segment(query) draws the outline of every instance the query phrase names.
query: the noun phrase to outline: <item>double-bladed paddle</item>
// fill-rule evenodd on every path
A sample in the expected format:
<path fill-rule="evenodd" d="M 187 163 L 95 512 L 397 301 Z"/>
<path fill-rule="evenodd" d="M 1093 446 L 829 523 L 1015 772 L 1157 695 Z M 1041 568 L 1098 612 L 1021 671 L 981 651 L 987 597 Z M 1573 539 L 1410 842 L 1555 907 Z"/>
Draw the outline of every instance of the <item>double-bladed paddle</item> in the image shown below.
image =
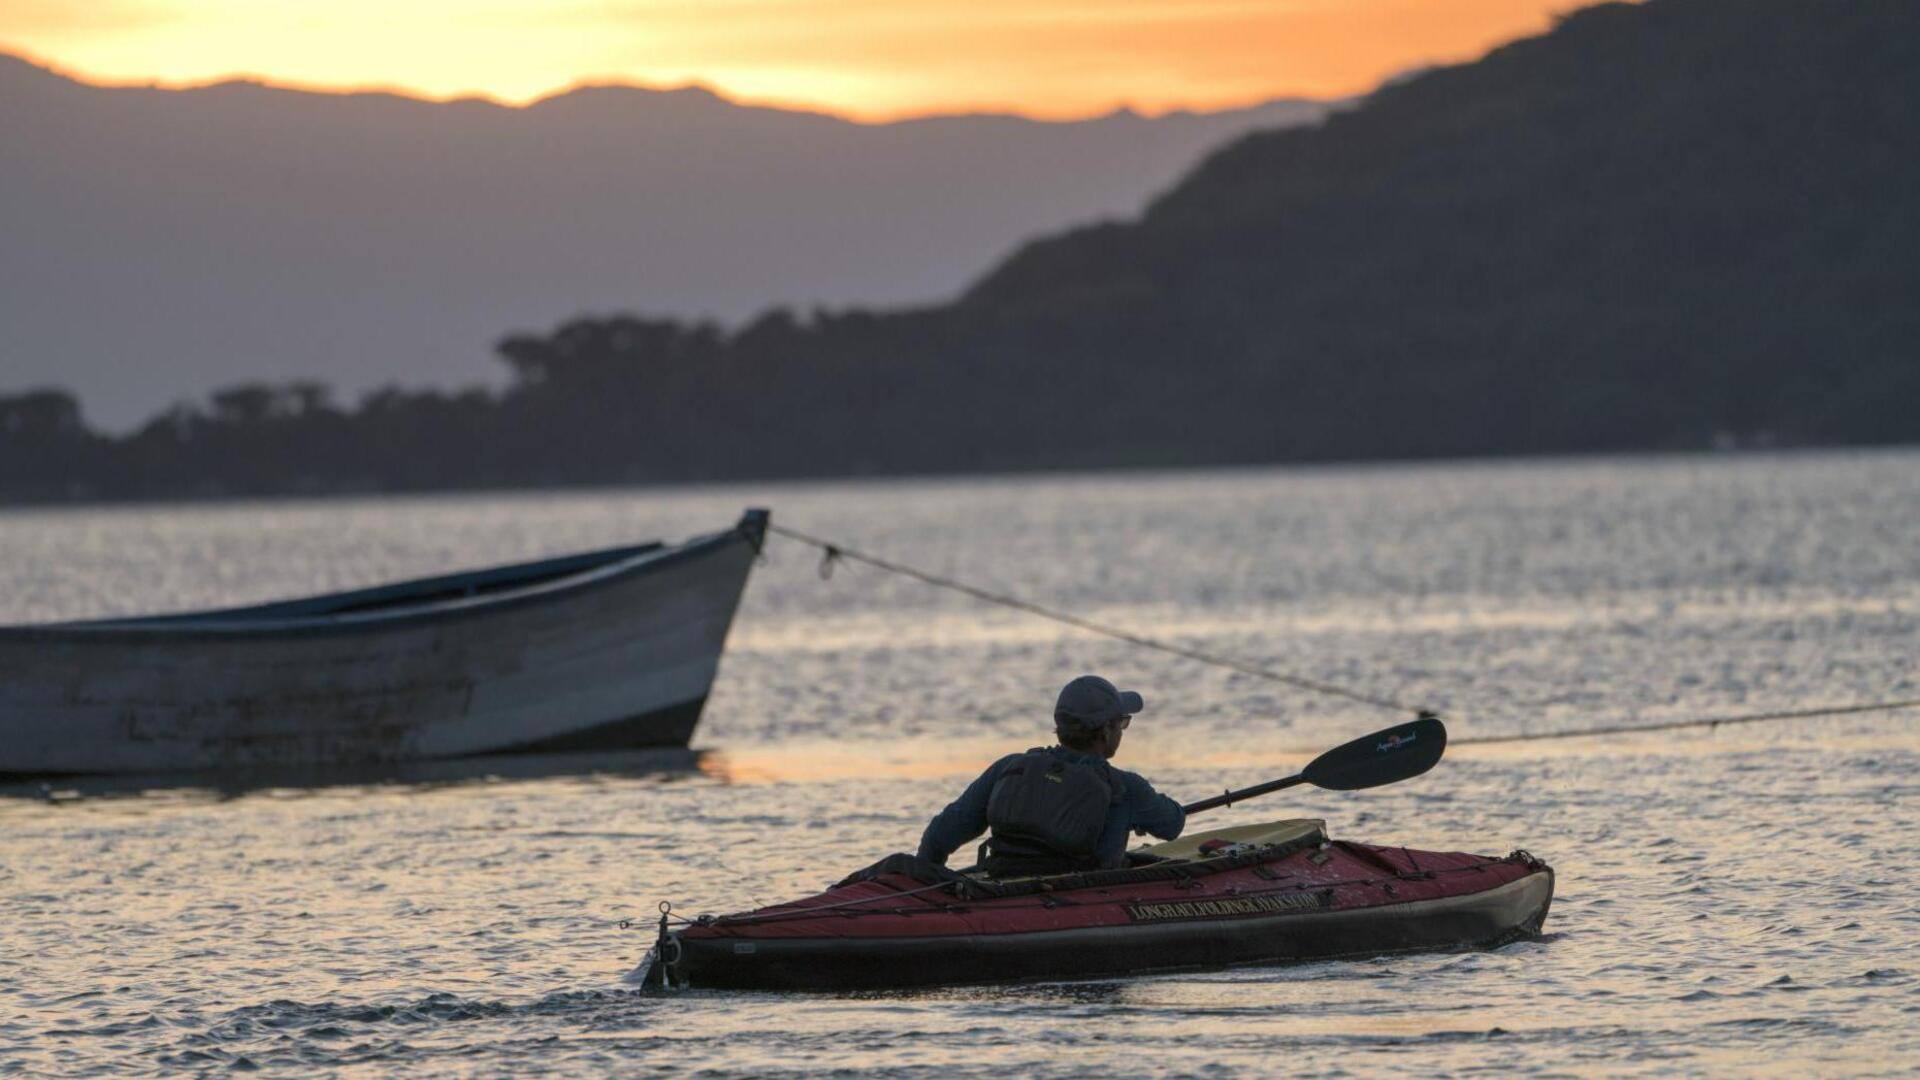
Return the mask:
<path fill-rule="evenodd" d="M 1370 734 L 1325 752 L 1305 767 L 1300 774 L 1232 791 L 1186 805 L 1183 811 L 1193 814 L 1301 784 L 1308 784 L 1329 790 L 1356 790 L 1384 785 L 1415 777 L 1431 769 L 1441 759 L 1447 740 L 1445 725 L 1434 715 L 1423 713 L 1418 720 Z"/>
<path fill-rule="evenodd" d="M 1231 791 L 1184 806 L 1183 811 L 1189 815 L 1301 784 L 1309 784 L 1328 790 L 1355 790 L 1380 786 L 1415 777 L 1431 769 L 1443 755 L 1447 738 L 1445 726 L 1435 715 L 1423 712 L 1417 720 L 1370 734 L 1323 753 L 1297 775 Z M 972 873 L 981 869 L 978 865 L 965 868 L 960 873 Z"/>

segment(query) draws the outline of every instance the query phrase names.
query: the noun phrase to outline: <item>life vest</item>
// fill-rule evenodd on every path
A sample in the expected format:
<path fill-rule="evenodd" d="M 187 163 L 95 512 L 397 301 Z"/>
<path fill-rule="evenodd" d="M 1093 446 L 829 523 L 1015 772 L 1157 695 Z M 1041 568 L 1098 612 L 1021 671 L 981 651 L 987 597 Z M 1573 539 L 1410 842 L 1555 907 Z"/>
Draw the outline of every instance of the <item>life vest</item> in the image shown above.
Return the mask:
<path fill-rule="evenodd" d="M 1007 767 L 991 789 L 986 813 L 991 836 L 982 849 L 982 866 L 991 876 L 1007 876 L 1054 873 L 1098 867 L 1098 844 L 1107 822 L 1110 807 L 1119 800 L 1121 789 L 1108 764 L 1070 761 L 1043 748 L 1028 751 Z"/>

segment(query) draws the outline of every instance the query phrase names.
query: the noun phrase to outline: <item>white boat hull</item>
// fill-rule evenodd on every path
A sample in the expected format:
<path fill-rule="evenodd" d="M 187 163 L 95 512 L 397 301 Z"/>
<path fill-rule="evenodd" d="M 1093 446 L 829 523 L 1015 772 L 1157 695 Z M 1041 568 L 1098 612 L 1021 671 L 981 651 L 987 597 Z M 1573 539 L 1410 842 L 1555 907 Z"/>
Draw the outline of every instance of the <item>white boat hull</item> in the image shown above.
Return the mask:
<path fill-rule="evenodd" d="M 447 583 L 485 582 L 487 573 L 438 579 L 430 601 L 364 603 L 352 610 L 317 615 L 300 613 L 326 599 L 206 615 L 0 629 L 0 774 L 141 773 L 366 764 L 508 752 L 686 746 L 711 686 L 728 630 L 764 531 L 765 515 L 755 512 L 733 530 L 675 547 L 632 548 L 629 554 L 573 572 L 447 598 Z"/>

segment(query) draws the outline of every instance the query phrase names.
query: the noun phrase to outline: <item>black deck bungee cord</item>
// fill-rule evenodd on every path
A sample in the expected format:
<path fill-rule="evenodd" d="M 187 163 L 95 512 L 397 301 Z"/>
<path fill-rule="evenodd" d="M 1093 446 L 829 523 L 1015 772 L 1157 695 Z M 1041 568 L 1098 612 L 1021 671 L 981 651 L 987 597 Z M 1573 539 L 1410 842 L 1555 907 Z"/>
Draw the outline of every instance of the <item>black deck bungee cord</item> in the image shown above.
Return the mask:
<path fill-rule="evenodd" d="M 675 922 L 692 925 L 749 926 L 810 919 L 823 912 L 832 911 L 843 917 L 890 915 L 905 917 L 952 913 L 953 904 L 919 908 L 877 908 L 870 905 L 939 890 L 952 890 L 957 882 L 941 882 L 914 889 L 897 891 L 827 904 L 808 906 L 786 904 L 742 913 L 689 920 L 674 915 Z M 1400 880 L 1424 880 L 1447 874 L 1484 873 L 1487 867 L 1511 861 L 1525 853 L 1516 852 L 1500 858 L 1488 858 L 1470 865 L 1393 873 L 1363 878 L 1351 878 L 1320 882 L 1306 881 L 1278 884 L 1272 888 L 1232 893 L 1231 898 L 1252 898 L 1360 886 L 1379 886 Z M 992 911 L 1027 910 L 1054 907 L 1042 893 L 1039 899 L 1031 902 L 993 903 Z M 978 901 L 963 901 L 962 908 Z"/>
<path fill-rule="evenodd" d="M 771 522 L 766 530 L 822 551 L 821 576 L 829 576 L 834 565 L 843 560 L 859 562 L 893 574 L 1134 645 L 1301 689 L 1392 711 L 1458 719 L 1424 707 L 1156 639 L 929 572 Z M 1878 712 L 1888 712 L 1920 708 L 1920 698 L 1635 724 L 1613 725 L 1568 731 L 1472 736 L 1449 739 L 1454 745 L 1512 743 L 1626 734 Z"/>

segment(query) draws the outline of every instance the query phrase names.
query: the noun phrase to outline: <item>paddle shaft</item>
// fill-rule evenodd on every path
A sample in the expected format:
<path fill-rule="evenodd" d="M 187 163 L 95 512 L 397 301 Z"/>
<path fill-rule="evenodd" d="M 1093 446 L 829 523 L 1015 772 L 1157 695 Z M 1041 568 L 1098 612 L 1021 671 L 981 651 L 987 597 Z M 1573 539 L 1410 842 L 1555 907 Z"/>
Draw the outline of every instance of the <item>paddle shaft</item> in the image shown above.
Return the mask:
<path fill-rule="evenodd" d="M 1183 806 L 1183 811 L 1189 815 L 1231 804 L 1235 802 L 1302 784 L 1308 782 L 1305 773 L 1228 792 Z"/>
<path fill-rule="evenodd" d="M 1427 772 L 1441 757 L 1447 740 L 1444 724 L 1433 714 L 1423 712 L 1417 720 L 1355 739 L 1320 755 L 1297 775 L 1231 791 L 1184 806 L 1185 813 L 1192 814 L 1302 784 L 1310 784 L 1326 790 L 1357 790 L 1401 781 Z"/>

